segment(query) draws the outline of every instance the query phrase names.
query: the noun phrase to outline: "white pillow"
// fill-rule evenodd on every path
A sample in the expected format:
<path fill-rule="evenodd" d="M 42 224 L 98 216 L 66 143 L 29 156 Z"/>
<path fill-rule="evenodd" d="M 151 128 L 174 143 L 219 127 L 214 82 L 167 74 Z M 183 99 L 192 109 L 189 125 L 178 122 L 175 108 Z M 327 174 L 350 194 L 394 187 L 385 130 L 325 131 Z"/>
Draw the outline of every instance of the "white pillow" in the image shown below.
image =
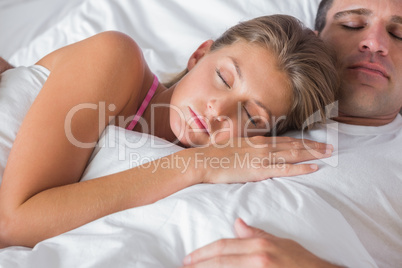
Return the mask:
<path fill-rule="evenodd" d="M 16 52 L 10 59 L 11 63 L 17 66 L 33 64 L 43 56 L 60 47 L 80 40 L 106 30 L 117 30 L 126 33 L 139 43 L 151 68 L 159 77 L 162 81 L 172 74 L 183 70 L 191 53 L 205 40 L 218 37 L 224 30 L 240 21 L 263 15 L 279 13 L 292 15 L 305 22 L 307 26 L 312 27 L 316 11 L 320 0 L 229 0 L 129 0 L 87 0 L 52 27 L 34 40 L 27 46 Z"/>
<path fill-rule="evenodd" d="M 92 154 L 88 165 L 82 176 L 81 181 L 85 181 L 120 172 L 143 164 L 152 165 L 151 161 L 159 159 L 165 156 L 170 155 L 183 149 L 185 149 L 158 137 L 142 133 L 132 131 L 112 125 L 110 125 L 105 128 Z M 152 166 L 153 170 L 157 166 Z M 156 164 L 161 165 L 158 161 Z"/>

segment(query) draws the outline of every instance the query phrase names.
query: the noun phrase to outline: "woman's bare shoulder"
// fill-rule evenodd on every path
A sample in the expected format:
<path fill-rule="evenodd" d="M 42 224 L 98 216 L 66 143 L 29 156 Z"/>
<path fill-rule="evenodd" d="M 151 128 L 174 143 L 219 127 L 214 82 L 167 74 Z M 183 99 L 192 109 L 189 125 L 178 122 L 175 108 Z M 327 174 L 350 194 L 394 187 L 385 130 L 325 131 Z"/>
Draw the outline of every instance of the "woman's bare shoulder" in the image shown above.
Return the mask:
<path fill-rule="evenodd" d="M 75 85 L 74 90 L 85 90 L 86 94 L 98 95 L 100 99 L 107 99 L 116 103 L 120 103 L 124 107 L 130 99 L 135 98 L 141 90 L 144 82 L 144 78 L 149 70 L 139 47 L 133 39 L 125 34 L 113 31 L 98 34 L 84 40 L 59 49 L 51 53 L 40 60 L 37 64 L 45 67 L 51 71 L 51 77 L 57 78 L 59 84 L 62 81 L 71 83 L 73 80 Z"/>
<path fill-rule="evenodd" d="M 47 68 L 51 71 L 60 64 L 65 65 L 66 62 L 75 61 L 79 61 L 83 63 L 93 62 L 97 64 L 106 63 L 106 66 L 110 66 L 111 63 L 127 64 L 144 64 L 142 54 L 140 49 L 136 42 L 129 36 L 123 33 L 115 31 L 106 31 L 108 32 L 103 32 L 78 42 L 61 48 L 49 54 L 36 63 Z"/>

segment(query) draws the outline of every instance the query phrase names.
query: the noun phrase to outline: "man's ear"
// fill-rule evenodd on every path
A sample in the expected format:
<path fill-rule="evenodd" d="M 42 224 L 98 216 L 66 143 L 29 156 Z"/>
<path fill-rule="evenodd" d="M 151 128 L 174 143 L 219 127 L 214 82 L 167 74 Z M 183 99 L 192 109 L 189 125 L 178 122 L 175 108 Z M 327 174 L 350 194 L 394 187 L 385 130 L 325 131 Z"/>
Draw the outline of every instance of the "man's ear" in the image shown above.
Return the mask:
<path fill-rule="evenodd" d="M 208 40 L 204 42 L 198 47 L 198 48 L 191 56 L 188 62 L 187 67 L 188 70 L 191 70 L 198 62 L 210 49 L 214 41 L 212 40 Z"/>
<path fill-rule="evenodd" d="M 312 31 L 314 32 L 316 36 L 319 36 L 319 32 L 316 30 Z"/>

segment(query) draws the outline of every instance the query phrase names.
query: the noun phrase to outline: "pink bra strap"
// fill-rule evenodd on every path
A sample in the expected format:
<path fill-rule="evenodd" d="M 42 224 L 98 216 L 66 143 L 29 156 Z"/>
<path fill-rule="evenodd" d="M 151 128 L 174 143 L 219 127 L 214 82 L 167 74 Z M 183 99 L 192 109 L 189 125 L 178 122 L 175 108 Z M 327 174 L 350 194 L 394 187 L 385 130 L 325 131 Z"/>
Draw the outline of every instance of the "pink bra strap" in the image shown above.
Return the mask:
<path fill-rule="evenodd" d="M 134 128 L 140 118 L 147 107 L 155 92 L 159 84 L 158 78 L 157 78 L 155 74 L 154 77 L 153 83 L 146 96 L 137 112 L 132 121 L 126 129 L 129 130 L 135 129 Z"/>

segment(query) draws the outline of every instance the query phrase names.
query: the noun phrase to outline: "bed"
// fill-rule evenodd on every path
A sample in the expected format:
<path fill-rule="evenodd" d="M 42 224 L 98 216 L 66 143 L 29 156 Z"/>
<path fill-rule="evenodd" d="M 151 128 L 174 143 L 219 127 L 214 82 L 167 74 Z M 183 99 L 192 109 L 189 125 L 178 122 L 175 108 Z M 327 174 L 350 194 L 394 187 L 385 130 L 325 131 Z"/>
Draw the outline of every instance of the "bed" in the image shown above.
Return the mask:
<path fill-rule="evenodd" d="M 376 263 L 350 224 L 342 214 L 313 190 L 303 184 L 291 183 L 292 179 L 274 180 L 256 183 L 221 185 L 197 185 L 183 190 L 169 197 L 147 206 L 130 209 L 110 215 L 66 233 L 39 243 L 35 248 L 13 247 L 0 250 L 0 267 L 179 267 L 185 255 L 196 249 L 218 239 L 235 237 L 233 223 L 237 217 L 242 217 L 246 222 L 276 235 L 295 240 L 317 255 L 329 261 L 349 267 L 377 267 Z M 189 56 L 204 40 L 214 38 L 225 29 L 239 21 L 262 15 L 280 13 L 296 16 L 311 28 L 319 0 L 202 0 L 75 0 L 66 2 L 61 0 L 1 0 L 0 5 L 0 55 L 16 66 L 29 66 L 48 53 L 58 48 L 106 30 L 117 30 L 128 34 L 139 43 L 152 70 L 163 82 L 183 69 Z M 163 140 L 110 126 L 104 131 L 82 180 L 92 179 L 154 160 L 182 149 Z M 13 137 L 20 126 L 18 122 L 26 111 L 21 107 L 9 124 L 1 126 L 0 139 L 1 148 L 0 163 L 2 175 Z M 2 98 L 8 97 L 6 88 L 3 92 Z M 13 93 L 15 98 L 24 93 Z"/>

